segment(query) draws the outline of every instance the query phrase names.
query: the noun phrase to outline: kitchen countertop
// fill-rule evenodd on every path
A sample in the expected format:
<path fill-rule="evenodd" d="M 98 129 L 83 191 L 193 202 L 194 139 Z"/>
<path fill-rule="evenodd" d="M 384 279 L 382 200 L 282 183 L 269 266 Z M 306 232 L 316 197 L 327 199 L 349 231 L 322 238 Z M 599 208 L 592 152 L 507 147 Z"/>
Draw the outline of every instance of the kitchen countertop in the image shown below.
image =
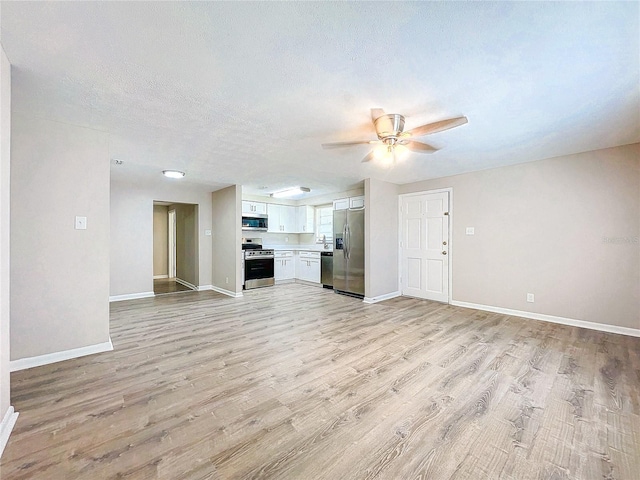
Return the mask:
<path fill-rule="evenodd" d="M 332 252 L 333 250 L 330 245 L 330 248 L 325 249 L 322 244 L 310 244 L 308 245 L 263 245 L 264 248 L 272 249 L 276 251 L 316 251 L 321 252 L 325 251 L 328 252 Z"/>

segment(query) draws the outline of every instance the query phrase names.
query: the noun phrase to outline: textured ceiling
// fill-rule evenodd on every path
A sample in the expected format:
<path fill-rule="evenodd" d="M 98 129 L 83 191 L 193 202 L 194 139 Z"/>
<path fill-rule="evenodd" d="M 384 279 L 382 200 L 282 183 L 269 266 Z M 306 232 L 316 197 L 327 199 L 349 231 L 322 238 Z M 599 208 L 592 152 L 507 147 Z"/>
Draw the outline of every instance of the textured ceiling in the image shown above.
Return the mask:
<path fill-rule="evenodd" d="M 0 39 L 13 67 L 13 111 L 100 129 L 110 133 L 110 156 L 125 162 L 111 167 L 113 176 L 133 176 L 138 181 L 157 182 L 160 169 L 185 169 L 188 181 L 213 190 L 229 184 L 243 184 L 247 193 L 263 193 L 298 184 L 312 188 L 312 195 L 343 190 L 368 177 L 403 183 L 640 141 L 639 2 L 423 2 L 419 3 L 203 2 L 1 2 Z M 407 116 L 406 128 L 463 114 L 470 118 L 467 125 L 421 139 L 442 149 L 433 155 L 409 154 L 392 167 L 360 162 L 369 150 L 367 145 L 335 150 L 322 150 L 321 142 L 376 138 L 368 114 L 373 106 Z"/>

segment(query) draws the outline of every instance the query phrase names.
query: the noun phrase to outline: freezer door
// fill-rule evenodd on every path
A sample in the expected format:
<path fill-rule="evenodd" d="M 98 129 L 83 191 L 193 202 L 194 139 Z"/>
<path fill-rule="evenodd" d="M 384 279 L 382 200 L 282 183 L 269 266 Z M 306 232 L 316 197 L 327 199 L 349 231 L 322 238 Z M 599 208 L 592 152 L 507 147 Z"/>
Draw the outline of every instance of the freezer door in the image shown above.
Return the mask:
<path fill-rule="evenodd" d="M 345 290 L 346 286 L 346 254 L 345 245 L 346 223 L 347 210 L 334 210 L 333 215 L 334 251 L 333 260 L 333 288 L 336 290 Z"/>
<path fill-rule="evenodd" d="M 364 265 L 365 261 L 364 256 L 364 209 L 359 210 L 347 210 L 347 238 L 345 242 L 347 249 L 346 276 L 346 287 L 344 291 L 360 295 L 364 295 L 365 288 L 364 281 Z"/>

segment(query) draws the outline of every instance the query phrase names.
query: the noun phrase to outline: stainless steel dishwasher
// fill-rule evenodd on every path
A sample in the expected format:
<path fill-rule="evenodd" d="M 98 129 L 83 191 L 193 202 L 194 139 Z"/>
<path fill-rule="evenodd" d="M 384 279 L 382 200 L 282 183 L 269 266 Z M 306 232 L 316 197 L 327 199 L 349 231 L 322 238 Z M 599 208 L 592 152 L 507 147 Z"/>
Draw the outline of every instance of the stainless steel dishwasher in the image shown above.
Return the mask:
<path fill-rule="evenodd" d="M 321 282 L 324 288 L 333 288 L 333 252 L 326 252 L 322 251 L 321 254 Z"/>

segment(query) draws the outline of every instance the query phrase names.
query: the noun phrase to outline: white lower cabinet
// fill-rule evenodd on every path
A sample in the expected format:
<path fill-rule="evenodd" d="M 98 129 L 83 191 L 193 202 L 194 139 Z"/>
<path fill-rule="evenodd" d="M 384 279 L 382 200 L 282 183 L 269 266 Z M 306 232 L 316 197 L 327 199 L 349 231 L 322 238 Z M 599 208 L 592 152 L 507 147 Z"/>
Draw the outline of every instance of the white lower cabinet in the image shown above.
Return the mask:
<path fill-rule="evenodd" d="M 321 279 L 320 260 L 320 252 L 304 251 L 299 251 L 296 266 L 296 278 L 302 280 L 310 282 L 319 283 Z"/>
<path fill-rule="evenodd" d="M 274 268 L 274 275 L 275 281 L 292 280 L 295 278 L 295 274 L 294 251 L 275 251 Z"/>

